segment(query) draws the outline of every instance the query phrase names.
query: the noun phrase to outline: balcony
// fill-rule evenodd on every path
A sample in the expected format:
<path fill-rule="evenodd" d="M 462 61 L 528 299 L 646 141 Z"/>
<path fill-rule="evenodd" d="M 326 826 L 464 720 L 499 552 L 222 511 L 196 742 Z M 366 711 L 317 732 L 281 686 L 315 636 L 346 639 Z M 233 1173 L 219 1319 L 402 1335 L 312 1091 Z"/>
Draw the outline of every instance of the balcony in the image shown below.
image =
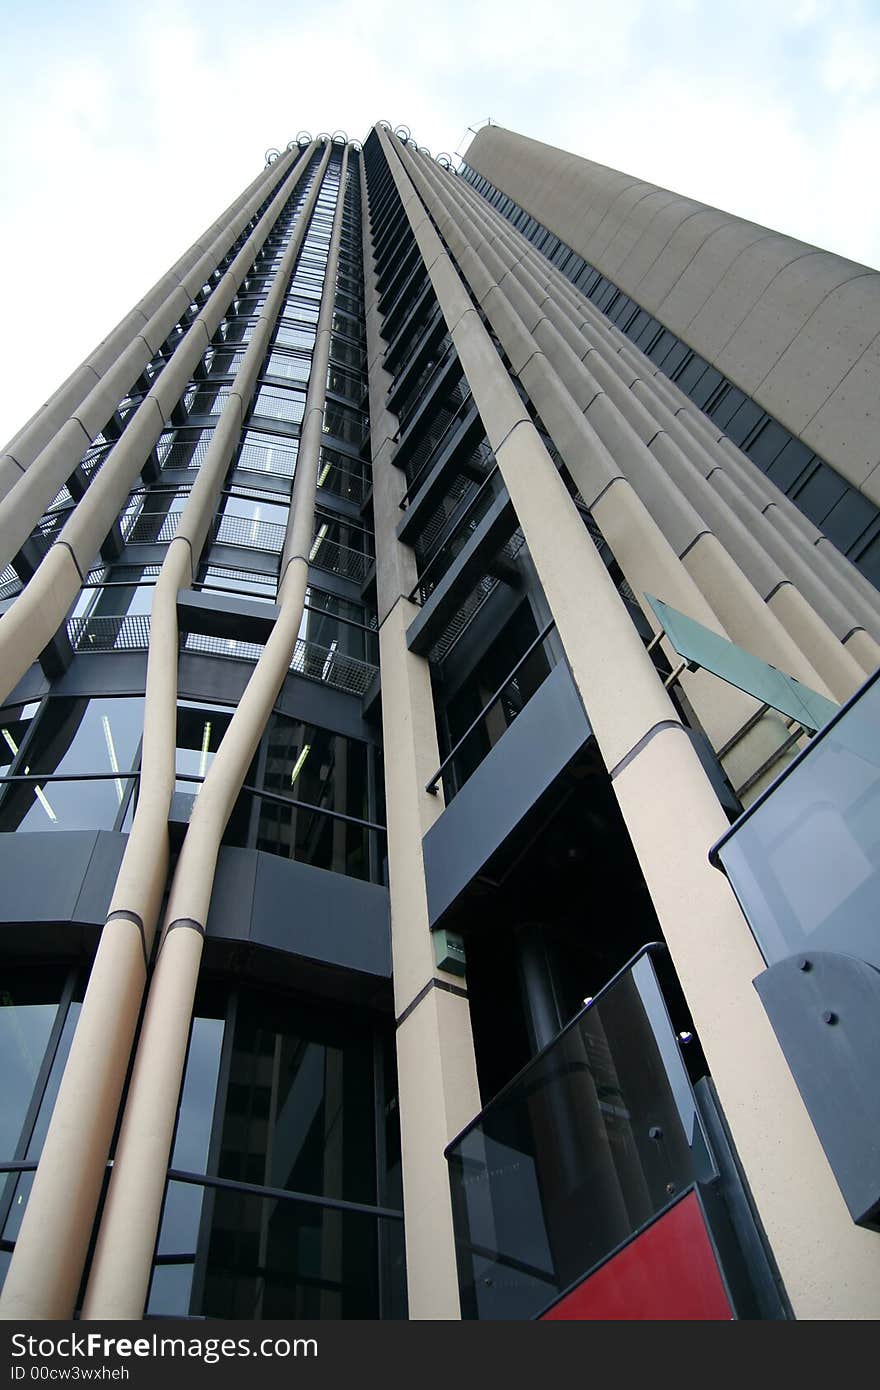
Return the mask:
<path fill-rule="evenodd" d="M 463 1317 L 483 1319 L 528 1319 L 545 1315 L 585 1318 L 607 1316 L 607 1311 L 589 1311 L 594 1289 L 606 1300 L 605 1282 L 611 1266 L 627 1281 L 636 1249 L 651 1256 L 640 1264 L 641 1285 L 630 1289 L 628 1317 L 651 1318 L 674 1280 L 675 1318 L 731 1318 L 733 1310 L 708 1234 L 698 1185 L 715 1181 L 717 1171 L 651 958 L 663 947 L 645 946 L 493 1100 L 447 1148 Z M 568 1290 L 578 1290 L 578 1313 L 563 1312 L 559 1300 Z M 683 1250 L 676 1237 L 683 1219 L 691 1234 Z"/>

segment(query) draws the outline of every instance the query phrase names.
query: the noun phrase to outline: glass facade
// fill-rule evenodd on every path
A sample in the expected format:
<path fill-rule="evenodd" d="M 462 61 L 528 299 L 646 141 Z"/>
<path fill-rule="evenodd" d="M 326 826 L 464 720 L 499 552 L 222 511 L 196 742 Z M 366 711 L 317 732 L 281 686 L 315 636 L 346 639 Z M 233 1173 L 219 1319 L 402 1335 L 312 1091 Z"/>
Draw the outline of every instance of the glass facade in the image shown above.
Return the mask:
<path fill-rule="evenodd" d="M 34 1167 L 39 1159 L 81 1005 L 85 981 L 82 970 L 50 962 L 17 964 L 0 960 L 0 1066 L 3 1076 L 3 1103 L 0 1107 L 0 1281 L 5 1275 L 31 1189 Z"/>
<path fill-rule="evenodd" d="M 231 990 L 207 983 L 196 1003 L 148 1308 L 149 1313 L 240 1318 L 301 1317 L 368 1318 L 400 1316 L 401 1263 L 398 1154 L 377 1129 L 377 1117 L 393 1103 L 393 1070 L 388 1070 L 384 1029 L 352 1012 L 321 1009 L 282 996 L 246 988 Z"/>

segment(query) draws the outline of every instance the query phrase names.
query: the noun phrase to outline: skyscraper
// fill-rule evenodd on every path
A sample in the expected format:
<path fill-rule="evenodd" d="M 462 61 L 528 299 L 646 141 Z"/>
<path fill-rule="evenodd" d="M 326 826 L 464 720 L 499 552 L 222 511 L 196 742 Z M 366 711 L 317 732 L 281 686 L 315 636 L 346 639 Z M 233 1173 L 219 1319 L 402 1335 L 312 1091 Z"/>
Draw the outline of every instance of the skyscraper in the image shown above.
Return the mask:
<path fill-rule="evenodd" d="M 17 435 L 2 457 L 2 801 L 5 1113 L 4 1316 L 81 1317 L 840 1317 L 876 1315 L 878 1178 L 862 1077 L 871 1017 L 877 730 L 870 720 L 880 632 L 880 468 L 873 439 L 877 278 L 872 271 L 492 126 L 479 131 L 459 172 L 380 122 L 362 146 L 340 134 L 291 141 Z"/>

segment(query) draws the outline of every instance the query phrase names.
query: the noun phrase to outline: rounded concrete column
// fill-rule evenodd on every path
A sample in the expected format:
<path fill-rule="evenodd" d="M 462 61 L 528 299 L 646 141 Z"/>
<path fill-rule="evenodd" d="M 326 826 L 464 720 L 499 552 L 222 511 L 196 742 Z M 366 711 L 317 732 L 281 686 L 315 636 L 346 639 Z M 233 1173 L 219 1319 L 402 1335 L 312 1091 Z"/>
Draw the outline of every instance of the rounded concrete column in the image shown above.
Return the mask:
<path fill-rule="evenodd" d="M 308 576 L 308 547 L 312 536 L 318 453 L 329 356 L 329 325 L 332 318 L 347 159 L 345 151 L 312 362 L 278 596 L 279 614 L 196 799 L 172 883 L 157 961 L 149 991 L 108 1192 L 82 1311 L 83 1319 L 142 1317 L 150 1278 L 207 919 L 221 839 L 249 765 L 288 670 L 300 628 Z M 332 150 L 329 142 L 299 219 L 299 239 L 291 245 L 274 280 L 278 290 L 267 322 L 267 334 L 282 302 L 293 263 L 316 202 Z M 241 370 L 257 370 L 266 342 L 254 340 Z"/>
<path fill-rule="evenodd" d="M 364 271 L 370 407 L 385 776 L 388 814 L 388 852 L 397 1052 L 409 1314 L 412 1319 L 458 1319 L 460 1307 L 448 1170 L 443 1149 L 480 1109 L 466 981 L 436 969 L 422 858 L 422 838 L 443 810 L 442 790 L 432 797 L 424 786 L 440 762 L 429 663 L 407 649 L 406 630 L 419 610 L 407 597 L 418 579 L 413 550 L 397 541 L 398 503 L 406 485 L 402 474 L 391 462 L 398 422 L 384 407 L 391 379 L 382 367 L 383 346 L 368 218 L 369 196 L 362 170 Z"/>

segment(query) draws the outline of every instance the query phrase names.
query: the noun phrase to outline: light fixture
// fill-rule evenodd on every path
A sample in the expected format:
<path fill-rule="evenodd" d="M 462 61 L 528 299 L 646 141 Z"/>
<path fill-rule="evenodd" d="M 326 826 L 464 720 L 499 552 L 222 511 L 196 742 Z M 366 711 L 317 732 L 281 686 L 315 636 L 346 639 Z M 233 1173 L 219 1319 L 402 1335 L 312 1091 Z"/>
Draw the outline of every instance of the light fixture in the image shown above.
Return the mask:
<path fill-rule="evenodd" d="M 3 728 L 2 732 L 2 736 L 12 752 L 13 756 L 16 756 L 18 752 L 18 747 L 8 729 Z"/>
<path fill-rule="evenodd" d="M 312 562 L 315 558 L 320 546 L 327 534 L 329 527 L 329 523 L 323 523 L 319 529 L 315 537 L 309 556 L 309 561 Z"/>
<path fill-rule="evenodd" d="M 323 485 L 330 472 L 332 467 L 332 462 L 328 461 L 322 470 L 318 478 L 318 486 L 324 486 Z"/>
<path fill-rule="evenodd" d="M 693 1033 L 688 1030 L 683 1030 L 678 1033 L 678 1038 L 681 1043 L 686 1044 L 693 1040 Z"/>
<path fill-rule="evenodd" d="M 40 803 L 48 817 L 53 823 L 57 821 L 58 817 L 51 806 L 43 791 L 41 786 L 36 785 L 34 789 L 36 797 Z M 25 775 L 29 774 L 30 769 L 26 766 L 25 771 Z"/>
<path fill-rule="evenodd" d="M 105 713 L 102 717 L 102 723 L 109 760 L 112 771 L 117 774 L 120 770 L 113 740 L 111 728 L 108 716 Z M 121 805 L 123 798 L 123 783 L 117 775 L 114 780 L 119 804 Z"/>
<path fill-rule="evenodd" d="M 212 726 L 210 721 L 206 721 L 204 727 L 201 748 L 201 753 L 199 765 L 199 777 L 204 776 L 206 768 L 211 736 Z"/>
<path fill-rule="evenodd" d="M 292 787 L 300 773 L 310 751 L 310 744 L 305 743 L 296 761 L 292 770 L 290 782 Z"/>

